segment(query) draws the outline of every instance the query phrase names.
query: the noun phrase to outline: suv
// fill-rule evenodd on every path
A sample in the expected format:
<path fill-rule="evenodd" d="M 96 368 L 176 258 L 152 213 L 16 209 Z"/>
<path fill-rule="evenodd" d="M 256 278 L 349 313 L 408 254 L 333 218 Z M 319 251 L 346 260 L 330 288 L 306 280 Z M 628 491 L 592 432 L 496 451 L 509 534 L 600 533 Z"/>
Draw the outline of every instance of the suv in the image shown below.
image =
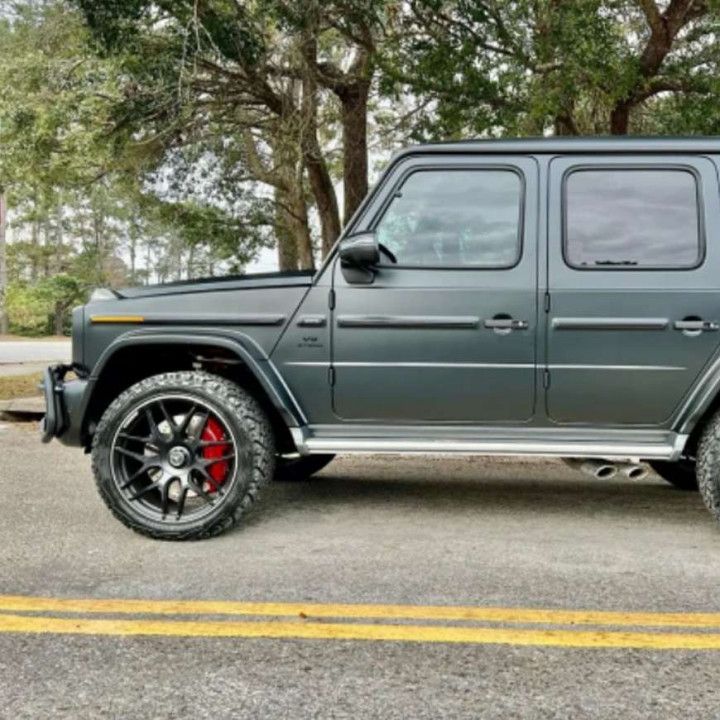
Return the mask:
<path fill-rule="evenodd" d="M 533 139 L 436 144 L 408 149 L 395 157 L 318 272 L 219 278 L 94 293 L 88 304 L 73 311 L 73 365 L 48 367 L 45 378 L 47 410 L 42 434 L 89 450 L 99 491 L 112 512 L 125 524 L 152 537 L 180 539 L 213 536 L 236 523 L 272 476 L 306 478 L 327 464 L 336 453 L 441 453 L 531 455 L 572 458 L 601 478 L 623 467 L 629 476 L 643 473 L 642 460 L 678 488 L 699 488 L 713 516 L 720 518 L 720 139 Z"/>

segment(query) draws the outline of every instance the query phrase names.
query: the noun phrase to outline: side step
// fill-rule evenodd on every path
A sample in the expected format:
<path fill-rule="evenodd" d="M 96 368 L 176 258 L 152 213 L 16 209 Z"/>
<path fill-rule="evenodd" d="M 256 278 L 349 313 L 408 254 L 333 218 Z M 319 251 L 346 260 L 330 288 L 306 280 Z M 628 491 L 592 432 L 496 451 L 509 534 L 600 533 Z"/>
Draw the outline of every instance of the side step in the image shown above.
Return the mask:
<path fill-rule="evenodd" d="M 401 428 L 313 426 L 305 429 L 300 446 L 300 433 L 297 433 L 298 451 L 303 454 L 445 454 L 574 457 L 613 459 L 649 459 L 678 460 L 688 436 L 666 431 L 610 430 L 596 431 L 541 429 L 509 429 L 506 433 L 495 429 L 491 436 L 488 428 L 467 429 L 453 428 L 403 427 L 404 433 L 400 433 Z"/>

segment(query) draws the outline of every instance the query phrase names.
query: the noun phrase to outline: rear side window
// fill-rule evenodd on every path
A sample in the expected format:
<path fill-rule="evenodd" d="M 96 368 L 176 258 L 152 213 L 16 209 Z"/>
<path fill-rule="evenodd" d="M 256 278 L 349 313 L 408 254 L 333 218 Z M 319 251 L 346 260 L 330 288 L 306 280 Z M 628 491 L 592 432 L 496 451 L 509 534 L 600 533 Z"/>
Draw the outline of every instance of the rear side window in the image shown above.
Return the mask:
<path fill-rule="evenodd" d="M 564 250 L 566 262 L 571 266 L 580 269 L 684 269 L 696 267 L 702 262 L 703 250 L 700 228 L 697 179 L 692 172 L 682 169 L 582 169 L 573 171 L 566 176 L 564 186 L 565 225 L 564 232 Z"/>
<path fill-rule="evenodd" d="M 515 171 L 502 169 L 447 170 L 418 170 L 409 175 L 397 192 L 376 228 L 377 239 L 396 256 L 398 266 L 415 267 L 451 267 L 506 268 L 514 266 L 519 260 L 521 252 L 521 213 L 523 186 L 521 178 Z"/>

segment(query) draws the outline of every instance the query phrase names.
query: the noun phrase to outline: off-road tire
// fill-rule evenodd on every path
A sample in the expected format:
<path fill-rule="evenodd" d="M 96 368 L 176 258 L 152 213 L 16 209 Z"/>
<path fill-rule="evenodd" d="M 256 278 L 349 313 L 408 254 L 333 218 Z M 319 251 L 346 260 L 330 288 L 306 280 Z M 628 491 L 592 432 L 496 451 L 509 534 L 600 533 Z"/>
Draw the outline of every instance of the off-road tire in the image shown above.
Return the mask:
<path fill-rule="evenodd" d="M 92 445 L 92 468 L 100 495 L 114 516 L 128 527 L 139 533 L 156 539 L 177 540 L 203 539 L 218 535 L 235 526 L 254 503 L 261 489 L 273 476 L 275 464 L 275 445 L 271 425 L 258 402 L 240 386 L 224 378 L 203 371 L 182 371 L 166 373 L 149 377 L 132 386 L 116 398 L 104 412 L 94 435 Z M 252 470 L 238 477 L 212 514 L 178 528 L 162 522 L 154 522 L 134 511 L 131 503 L 119 490 L 112 476 L 110 453 L 112 438 L 128 412 L 139 403 L 167 393 L 181 394 L 211 403 L 223 411 L 235 442 L 249 454 L 246 466 Z M 237 464 L 233 473 L 240 473 L 241 467 Z"/>
<path fill-rule="evenodd" d="M 716 521 L 720 523 L 720 412 L 717 412 L 708 422 L 703 430 L 697 450 L 697 474 L 699 490 L 704 502 Z"/>
<path fill-rule="evenodd" d="M 306 481 L 329 464 L 334 459 L 335 455 L 330 454 L 328 455 L 312 455 L 286 459 L 279 457 L 277 460 L 274 480 L 281 482 L 291 482 Z"/>
<path fill-rule="evenodd" d="M 683 491 L 698 491 L 697 471 L 695 463 L 685 462 L 658 461 L 650 461 L 649 464 L 658 475 L 676 488 Z"/>

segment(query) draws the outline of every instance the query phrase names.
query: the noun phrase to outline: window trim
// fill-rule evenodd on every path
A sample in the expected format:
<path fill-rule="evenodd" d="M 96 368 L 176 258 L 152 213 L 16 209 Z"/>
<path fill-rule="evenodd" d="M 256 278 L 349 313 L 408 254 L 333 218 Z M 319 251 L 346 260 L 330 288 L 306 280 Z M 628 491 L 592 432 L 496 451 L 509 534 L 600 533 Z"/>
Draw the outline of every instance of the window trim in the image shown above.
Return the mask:
<path fill-rule="evenodd" d="M 525 248 L 526 184 L 525 174 L 521 168 L 510 164 L 495 163 L 491 164 L 443 164 L 413 165 L 405 169 L 388 190 L 382 203 L 368 224 L 368 229 L 375 234 L 379 225 L 397 194 L 409 177 L 415 173 L 429 171 L 433 172 L 466 171 L 502 171 L 511 172 L 517 176 L 520 182 L 520 194 L 518 208 L 517 248 L 517 255 L 515 260 L 512 264 L 487 266 L 473 265 L 427 265 L 387 264 L 382 267 L 401 270 L 441 270 L 490 272 L 500 270 L 510 270 L 516 268 L 523 260 Z"/>
<path fill-rule="evenodd" d="M 567 267 L 575 271 L 584 272 L 654 272 L 662 271 L 683 272 L 697 270 L 705 263 L 707 252 L 705 217 L 705 208 L 701 175 L 696 167 L 686 164 L 635 163 L 629 164 L 603 164 L 587 163 L 566 168 L 561 179 L 561 240 L 563 261 Z M 568 256 L 568 206 L 567 185 L 569 177 L 574 173 L 588 171 L 634 171 L 675 171 L 689 173 L 695 179 L 695 187 L 697 222 L 698 258 L 695 264 L 687 266 L 677 266 L 657 265 L 640 267 L 636 266 L 579 266 L 572 263 Z"/>

